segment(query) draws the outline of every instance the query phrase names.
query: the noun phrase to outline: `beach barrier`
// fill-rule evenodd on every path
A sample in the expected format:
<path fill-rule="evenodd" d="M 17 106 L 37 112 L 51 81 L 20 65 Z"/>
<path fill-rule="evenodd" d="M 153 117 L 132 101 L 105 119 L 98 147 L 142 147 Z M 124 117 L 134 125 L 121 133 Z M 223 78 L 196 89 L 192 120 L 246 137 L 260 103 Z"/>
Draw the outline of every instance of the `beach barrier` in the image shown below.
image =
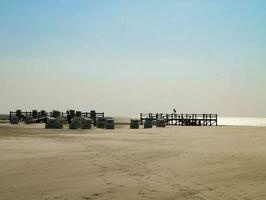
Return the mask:
<path fill-rule="evenodd" d="M 139 129 L 139 126 L 140 120 L 136 119 L 131 119 L 130 122 L 130 129 Z"/>

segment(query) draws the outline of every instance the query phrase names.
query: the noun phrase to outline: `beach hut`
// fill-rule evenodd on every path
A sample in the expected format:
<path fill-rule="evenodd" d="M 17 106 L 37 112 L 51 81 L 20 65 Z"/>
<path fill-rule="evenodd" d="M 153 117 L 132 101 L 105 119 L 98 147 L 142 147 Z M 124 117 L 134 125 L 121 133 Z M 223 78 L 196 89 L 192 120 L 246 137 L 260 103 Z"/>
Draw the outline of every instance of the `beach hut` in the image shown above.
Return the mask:
<path fill-rule="evenodd" d="M 153 123 L 152 119 L 148 118 L 147 119 L 146 118 L 144 122 L 144 126 L 145 130 L 147 128 L 152 128 L 153 124 Z"/>
<path fill-rule="evenodd" d="M 139 129 L 140 120 L 136 119 L 131 119 L 130 122 L 130 129 Z"/>
<path fill-rule="evenodd" d="M 46 123 L 45 128 L 50 129 L 62 129 L 63 127 L 63 123 L 59 120 L 61 119 L 50 117 L 49 116 L 46 120 Z"/>

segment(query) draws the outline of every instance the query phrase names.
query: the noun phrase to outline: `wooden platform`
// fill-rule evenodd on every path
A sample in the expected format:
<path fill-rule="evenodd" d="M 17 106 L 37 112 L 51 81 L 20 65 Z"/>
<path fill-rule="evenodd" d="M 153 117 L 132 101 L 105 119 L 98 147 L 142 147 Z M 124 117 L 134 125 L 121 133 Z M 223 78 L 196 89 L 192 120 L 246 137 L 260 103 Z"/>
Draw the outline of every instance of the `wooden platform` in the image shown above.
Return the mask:
<path fill-rule="evenodd" d="M 158 118 L 163 118 L 165 121 L 167 126 L 168 125 L 187 126 L 216 126 L 218 125 L 217 120 L 218 117 L 217 114 L 172 114 L 154 113 L 150 113 L 144 114 L 146 113 L 140 113 L 140 124 L 142 125 L 145 119 L 151 119 L 155 122 L 154 123 L 156 122 Z"/>

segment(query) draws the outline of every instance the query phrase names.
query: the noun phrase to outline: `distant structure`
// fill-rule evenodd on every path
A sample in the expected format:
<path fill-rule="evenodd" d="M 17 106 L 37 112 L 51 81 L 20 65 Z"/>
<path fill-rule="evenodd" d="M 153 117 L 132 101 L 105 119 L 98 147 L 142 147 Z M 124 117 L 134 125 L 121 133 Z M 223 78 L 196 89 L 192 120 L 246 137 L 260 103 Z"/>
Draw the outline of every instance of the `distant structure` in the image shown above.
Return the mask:
<path fill-rule="evenodd" d="M 165 121 L 165 125 L 187 126 L 216 126 L 219 124 L 217 123 L 218 115 L 216 114 L 176 114 L 175 108 L 174 110 L 173 108 L 174 113 L 170 114 L 156 113 L 140 113 L 140 124 L 142 125 L 147 119 L 151 120 L 155 125 L 158 120 L 163 120 Z M 145 127 L 145 122 L 144 125 Z"/>

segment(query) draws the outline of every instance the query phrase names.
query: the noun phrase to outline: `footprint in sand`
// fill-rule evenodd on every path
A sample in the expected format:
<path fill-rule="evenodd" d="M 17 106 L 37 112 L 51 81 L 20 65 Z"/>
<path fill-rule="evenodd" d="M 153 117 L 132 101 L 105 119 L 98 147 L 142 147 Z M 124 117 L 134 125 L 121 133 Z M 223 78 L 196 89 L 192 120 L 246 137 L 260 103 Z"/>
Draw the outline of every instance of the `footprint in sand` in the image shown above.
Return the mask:
<path fill-rule="evenodd" d="M 137 193 L 142 195 L 146 193 L 143 191 L 140 191 Z"/>
<path fill-rule="evenodd" d="M 85 196 L 83 196 L 82 199 L 85 200 L 89 200 L 93 199 L 93 198 Z"/>
<path fill-rule="evenodd" d="M 90 196 L 86 196 L 88 195 L 85 196 L 82 196 L 82 199 L 85 200 L 89 200 L 94 199 L 94 198 L 99 196 L 101 194 L 95 193 Z"/>

